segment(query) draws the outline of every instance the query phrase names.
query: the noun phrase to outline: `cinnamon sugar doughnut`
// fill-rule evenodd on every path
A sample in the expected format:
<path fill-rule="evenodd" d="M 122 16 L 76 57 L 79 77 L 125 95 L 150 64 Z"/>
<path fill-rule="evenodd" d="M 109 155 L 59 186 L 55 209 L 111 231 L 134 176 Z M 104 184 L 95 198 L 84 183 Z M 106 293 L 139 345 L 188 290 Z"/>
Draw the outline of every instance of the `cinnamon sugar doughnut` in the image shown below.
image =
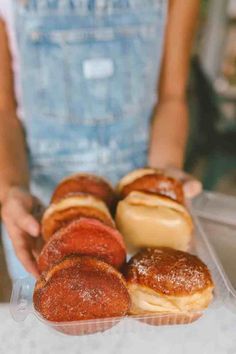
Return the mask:
<path fill-rule="evenodd" d="M 94 197 L 94 196 L 83 194 L 74 195 L 68 196 L 56 202 L 51 204 L 46 210 L 43 216 L 41 226 L 42 224 L 42 230 L 41 230 L 43 238 L 47 241 L 52 235 L 62 227 L 65 226 L 72 221 L 78 219 L 82 217 L 90 218 L 98 220 L 109 226 L 114 227 L 114 222 L 107 207 L 103 201 Z"/>
<path fill-rule="evenodd" d="M 72 221 L 67 225 L 54 234 L 44 246 L 38 258 L 38 266 L 41 273 L 66 256 L 72 254 L 80 254 L 93 256 L 103 260 L 117 268 L 121 267 L 125 261 L 126 253 L 125 246 L 121 234 L 115 229 L 97 220 L 86 218 L 80 218 L 80 219 Z"/>
<path fill-rule="evenodd" d="M 97 198 L 102 199 L 106 203 L 109 208 L 113 207 L 116 200 L 116 196 L 115 192 L 110 184 L 104 179 L 100 177 L 90 174 L 78 173 L 67 177 L 60 182 L 56 188 L 51 198 L 51 202 L 54 203 L 67 196 L 75 194 L 80 193 L 90 194 Z"/>
<path fill-rule="evenodd" d="M 110 265 L 95 258 L 83 256 L 70 256 L 55 265 L 48 271 L 42 274 L 40 278 L 36 283 L 33 298 L 34 307 L 39 314 L 46 320 L 56 322 L 65 322 L 125 316 L 129 310 L 130 304 L 130 299 L 123 276 Z"/>

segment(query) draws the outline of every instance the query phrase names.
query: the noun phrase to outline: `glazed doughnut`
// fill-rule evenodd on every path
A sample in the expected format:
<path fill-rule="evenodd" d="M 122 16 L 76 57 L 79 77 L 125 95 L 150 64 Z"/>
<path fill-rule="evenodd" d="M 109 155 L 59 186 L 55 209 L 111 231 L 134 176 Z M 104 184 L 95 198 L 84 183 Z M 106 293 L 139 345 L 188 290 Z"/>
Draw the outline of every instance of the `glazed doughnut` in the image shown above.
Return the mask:
<path fill-rule="evenodd" d="M 73 220 L 83 217 L 89 218 L 96 219 L 100 221 L 109 226 L 114 227 L 114 222 L 107 207 L 103 201 L 94 197 L 90 195 L 83 194 L 74 195 L 68 196 L 56 202 L 51 204 L 46 210 L 43 216 L 41 224 L 41 232 L 43 237 L 46 241 L 57 231 L 62 227 L 65 226 Z"/>
<path fill-rule="evenodd" d="M 86 218 L 80 218 L 80 219 L 72 221 L 67 225 L 54 234 L 44 246 L 38 258 L 38 267 L 41 273 L 42 272 L 48 269 L 57 262 L 61 260 L 62 258 L 71 254 L 76 254 L 93 256 L 103 260 L 117 268 L 119 268 L 124 264 L 126 257 L 126 249 L 121 234 L 115 229 L 97 220 Z"/>
<path fill-rule="evenodd" d="M 133 191 L 138 191 L 153 194 L 162 195 L 170 198 L 178 203 L 183 204 L 184 202 L 184 194 L 181 182 L 171 177 L 166 175 L 163 171 L 155 169 L 149 168 L 144 169 L 140 169 L 133 171 L 121 179 L 117 187 L 117 189 L 121 197 L 124 198 L 128 195 Z"/>
<path fill-rule="evenodd" d="M 51 199 L 51 202 L 54 203 L 63 198 L 69 195 L 80 193 L 90 194 L 97 198 L 102 199 L 106 203 L 109 208 L 113 207 L 116 200 L 116 196 L 115 192 L 110 184 L 104 179 L 95 175 L 82 173 L 78 173 L 65 178 L 59 183 L 54 192 Z"/>
<path fill-rule="evenodd" d="M 159 195 L 154 195 L 138 192 L 130 192 L 128 196 L 119 202 L 116 211 L 116 225 L 123 236 L 129 251 L 134 251 L 140 248 L 165 246 L 185 251 L 189 248 L 192 238 L 193 223 L 190 215 L 184 206 L 167 197 Z"/>
<path fill-rule="evenodd" d="M 95 258 L 83 256 L 70 256 L 52 267 L 48 272 L 44 272 L 36 283 L 33 296 L 33 301 L 36 311 L 45 319 L 49 321 L 60 322 L 76 321 L 124 316 L 129 312 L 130 304 L 130 298 L 127 290 L 126 283 L 122 275 L 110 265 Z"/>
<path fill-rule="evenodd" d="M 192 311 L 195 312 L 197 317 L 210 303 L 213 296 L 212 294 L 214 286 L 210 273 L 206 265 L 197 257 L 188 253 L 168 248 L 156 248 L 154 249 L 145 249 L 141 251 L 136 255 L 132 257 L 126 266 L 124 272 L 132 302 L 130 314 L 136 315 L 165 314 L 178 315 L 183 321 L 183 315 L 188 321 Z"/>

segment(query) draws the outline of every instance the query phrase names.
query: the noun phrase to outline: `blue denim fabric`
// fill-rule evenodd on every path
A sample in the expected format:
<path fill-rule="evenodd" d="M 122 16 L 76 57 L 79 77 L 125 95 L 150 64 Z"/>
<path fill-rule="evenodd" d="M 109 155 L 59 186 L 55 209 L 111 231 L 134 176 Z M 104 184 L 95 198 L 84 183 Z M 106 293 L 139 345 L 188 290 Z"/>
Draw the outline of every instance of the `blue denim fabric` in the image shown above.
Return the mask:
<path fill-rule="evenodd" d="M 167 8 L 167 0 L 31 0 L 25 1 L 15 0 L 15 14 L 22 70 L 22 83 L 24 119 L 30 158 L 32 178 L 32 190 L 46 202 L 56 183 L 66 175 L 79 171 L 91 172 L 105 176 L 115 183 L 122 176 L 132 169 L 146 165 L 149 136 L 150 118 L 157 99 L 156 90 L 161 59 Z"/>

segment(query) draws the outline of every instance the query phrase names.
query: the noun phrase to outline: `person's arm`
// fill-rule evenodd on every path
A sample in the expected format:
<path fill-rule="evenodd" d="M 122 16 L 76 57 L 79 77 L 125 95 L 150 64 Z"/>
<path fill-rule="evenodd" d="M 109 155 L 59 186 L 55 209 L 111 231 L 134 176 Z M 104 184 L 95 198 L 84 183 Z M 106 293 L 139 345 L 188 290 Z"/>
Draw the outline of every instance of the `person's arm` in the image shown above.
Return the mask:
<path fill-rule="evenodd" d="M 183 0 L 170 0 L 165 40 L 164 52 L 158 93 L 159 97 L 158 103 L 155 112 L 152 127 L 149 154 L 149 166 L 168 169 L 182 169 L 184 160 L 186 143 L 188 135 L 188 108 L 186 98 L 186 88 L 188 79 L 190 59 L 193 39 L 197 23 L 200 3 L 200 0 L 193 0 L 189 1 Z M 199 192 L 199 183 L 197 183 L 196 192 Z"/>
<path fill-rule="evenodd" d="M 35 236 L 39 235 L 39 224 L 31 214 L 31 212 L 37 203 L 37 199 L 30 195 L 29 190 L 29 172 L 24 133 L 20 122 L 16 113 L 17 107 L 14 92 L 14 85 L 11 58 L 4 22 L 0 18 L 0 195 L 1 215 L 10 237 L 17 255 L 27 270 L 37 276 L 38 274 L 35 259 L 35 241 L 30 235 Z"/>
<path fill-rule="evenodd" d="M 0 143 L 1 141 L 0 148 L 0 201 L 4 200 L 9 188 L 14 185 L 19 185 L 28 189 L 29 181 L 29 175 L 25 143 L 22 127 L 16 115 L 16 104 L 13 85 L 13 75 L 11 67 L 11 58 L 4 24 L 0 19 Z"/>

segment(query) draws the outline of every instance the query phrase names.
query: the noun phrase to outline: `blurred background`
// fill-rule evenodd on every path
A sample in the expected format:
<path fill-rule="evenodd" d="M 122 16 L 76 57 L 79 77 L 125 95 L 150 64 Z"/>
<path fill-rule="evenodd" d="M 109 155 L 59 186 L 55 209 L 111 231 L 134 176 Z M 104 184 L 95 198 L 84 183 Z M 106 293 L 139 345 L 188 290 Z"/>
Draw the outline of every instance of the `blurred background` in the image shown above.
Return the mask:
<path fill-rule="evenodd" d="M 204 188 L 210 190 L 218 190 L 230 194 L 236 194 L 236 0 L 203 0 L 202 4 L 200 24 L 193 55 L 189 86 L 189 99 L 191 122 L 191 129 L 186 159 L 186 169 L 190 172 L 198 176 L 203 182 Z"/>
<path fill-rule="evenodd" d="M 236 0 L 202 0 L 201 14 L 198 33 L 193 53 L 188 92 L 191 124 L 189 141 L 186 156 L 185 169 L 203 181 L 204 188 L 210 190 L 216 190 L 227 194 L 236 195 Z M 0 240 L 0 302 L 9 302 L 11 287 L 6 268 L 4 256 Z"/>

